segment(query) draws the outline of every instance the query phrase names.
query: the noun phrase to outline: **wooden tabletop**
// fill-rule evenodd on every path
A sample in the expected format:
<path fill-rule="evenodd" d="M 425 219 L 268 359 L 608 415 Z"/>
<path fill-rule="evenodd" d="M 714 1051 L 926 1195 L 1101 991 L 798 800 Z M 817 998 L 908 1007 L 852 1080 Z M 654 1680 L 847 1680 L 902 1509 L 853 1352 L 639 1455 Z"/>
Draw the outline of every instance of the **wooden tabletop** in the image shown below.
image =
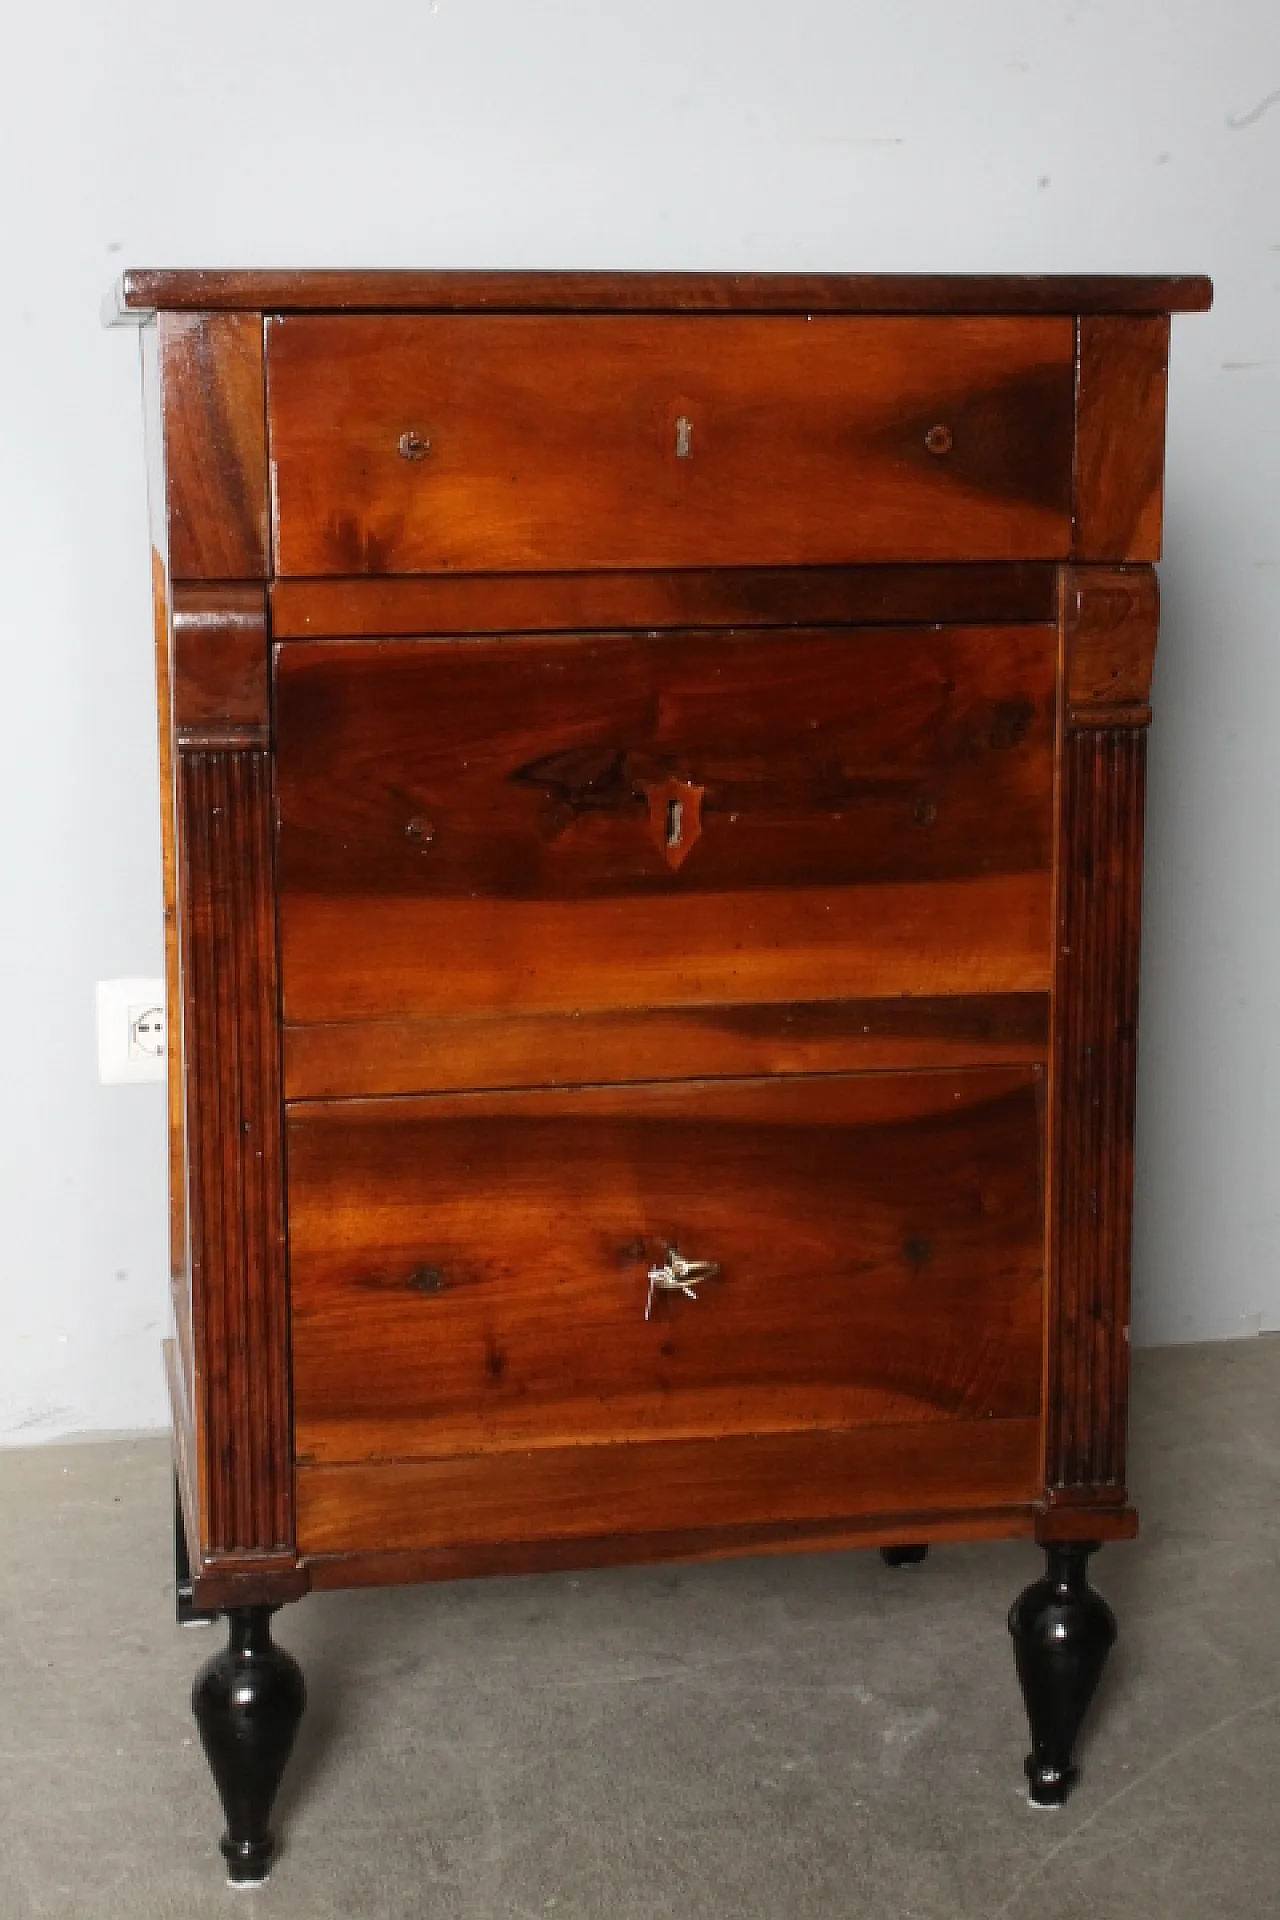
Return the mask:
<path fill-rule="evenodd" d="M 127 269 L 108 296 L 103 316 L 109 324 L 141 320 L 158 310 L 309 312 L 371 311 L 636 312 L 835 313 L 1144 314 L 1208 310 L 1213 287 L 1206 276 L 1052 275 L 765 274 L 581 271 L 255 270 Z"/>

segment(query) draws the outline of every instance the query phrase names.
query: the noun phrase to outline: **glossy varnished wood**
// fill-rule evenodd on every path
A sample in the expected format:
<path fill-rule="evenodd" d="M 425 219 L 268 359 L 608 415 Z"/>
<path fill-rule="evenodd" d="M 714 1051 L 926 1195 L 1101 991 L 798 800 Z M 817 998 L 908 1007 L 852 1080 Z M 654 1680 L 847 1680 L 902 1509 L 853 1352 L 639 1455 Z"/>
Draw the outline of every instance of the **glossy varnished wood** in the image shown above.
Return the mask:
<path fill-rule="evenodd" d="M 267 744 L 269 732 L 269 672 L 266 595 L 261 583 L 176 585 L 173 595 L 173 715 L 180 745 Z"/>
<path fill-rule="evenodd" d="M 1063 616 L 1065 653 L 1065 701 L 1068 723 L 1093 726 L 1146 724 L 1150 718 L 1149 697 L 1158 630 L 1159 604 L 1158 584 L 1153 567 L 1069 568 L 1063 570 Z"/>
<path fill-rule="evenodd" d="M 512 1019 L 500 1014 L 467 1019 L 387 1020 L 284 1027 L 284 1092 L 290 1100 L 721 1076 L 928 1068 L 1042 1062 L 1048 1059 L 1049 995 L 1027 993 L 752 1005 L 710 1006 L 585 1015 L 579 1011 Z"/>
<path fill-rule="evenodd" d="M 921 994 L 1042 991 L 1048 986 L 1056 633 L 1049 628 L 622 637 L 278 647 L 276 675 L 284 1004 L 290 1023 L 655 1008 Z M 671 776 L 700 790 L 700 837 L 676 867 L 652 838 L 653 793 Z"/>
<path fill-rule="evenodd" d="M 690 569 L 620 573 L 455 575 L 276 581 L 271 594 L 273 633 L 277 639 L 447 635 L 469 633 L 635 630 L 713 626 L 753 627 L 838 625 L 1039 623 L 1057 617 L 1057 567 L 1027 563 L 916 567 Z"/>
<path fill-rule="evenodd" d="M 1168 315 L 1209 305 L 1202 278 L 227 272 L 129 273 L 112 311 L 142 321 L 164 799 L 175 1338 L 165 1346 L 192 1605 L 234 1612 L 233 1644 L 199 1682 L 201 1727 L 229 1814 L 232 1875 L 260 1878 L 272 1848 L 266 1821 L 302 1698 L 297 1671 L 271 1648 L 266 1609 L 321 1587 L 849 1546 L 1028 1537 L 1048 1549 L 1048 1576 L 1020 1598 L 1012 1622 L 1033 1729 L 1032 1794 L 1059 1799 L 1110 1621 L 1082 1574 L 1094 1544 L 1133 1537 L 1124 1458 L 1143 765 L 1156 625 Z"/>
<path fill-rule="evenodd" d="M 263 1882 L 277 1847 L 268 1822 L 305 1707 L 306 1692 L 301 1670 L 291 1655 L 273 1642 L 270 1626 L 272 1606 L 235 1606 L 229 1610 L 229 1645 L 206 1661 L 193 1683 L 192 1704 L 200 1739 L 213 1773 L 228 1825 L 220 1843 L 231 1886 L 250 1887 Z"/>
<path fill-rule="evenodd" d="M 1063 867 L 1059 913 L 1060 943 L 1055 1081 L 1058 1112 L 1055 1178 L 1057 1248 L 1047 1432 L 1047 1477 L 1050 1485 L 1123 1487 L 1128 1334 L 1145 735 L 1140 727 L 1068 731 L 1063 750 Z"/>
<path fill-rule="evenodd" d="M 1052 775 L 1057 637 L 1050 628 L 573 636 L 281 647 L 275 655 L 282 894 L 545 902 L 679 898 L 682 926 L 702 893 L 929 882 L 1049 870 L 1052 860 Z M 701 790 L 700 834 L 677 870 L 650 840 L 650 792 L 672 776 Z"/>
<path fill-rule="evenodd" d="M 1039 1070 L 1014 1067 L 962 1073 L 784 1079 L 296 1107 L 289 1122 L 295 1438 L 302 1463 L 824 1427 L 1031 1418 L 1039 1412 L 1043 1257 Z M 691 1300 L 674 1293 L 648 1302 L 647 1269 L 672 1245 L 723 1270 Z"/>
<path fill-rule="evenodd" d="M 761 274 L 588 271 L 254 270 L 129 270 L 121 278 L 108 301 L 108 319 L 144 316 L 158 309 L 277 311 L 441 310 L 678 312 L 687 311 L 930 313 L 1163 313 L 1207 310 L 1213 294 L 1206 276 L 907 274 Z"/>
<path fill-rule="evenodd" d="M 735 1557 L 869 1549 L 900 1539 L 905 1531 L 934 1545 L 952 1541 L 1030 1539 L 1034 1535 L 1035 1510 L 1027 1505 L 848 1516 L 830 1520 L 779 1521 L 727 1526 L 699 1525 L 683 1531 L 621 1533 L 488 1544 L 310 1555 L 306 1564 L 314 1590 L 525 1574 L 540 1574 L 613 1566 L 723 1560 Z"/>
<path fill-rule="evenodd" d="M 1064 318 L 362 316 L 273 318 L 267 343 L 275 567 L 284 576 L 1060 558 L 1070 552 L 1074 329 Z"/>
<path fill-rule="evenodd" d="M 1153 562 L 1160 558 L 1161 544 L 1169 320 L 1161 316 L 1146 318 L 1107 316 L 1080 320 L 1074 557 L 1080 561 Z"/>
<path fill-rule="evenodd" d="M 292 1537 L 292 1490 L 287 1307 L 285 1297 L 284 1203 L 269 755 L 258 750 L 184 751 L 179 756 L 182 941 L 192 1295 L 200 1405 L 201 1554 L 290 1547 Z"/>
<path fill-rule="evenodd" d="M 1050 989 L 1052 969 L 1050 897 L 1045 874 L 1034 871 L 944 883 L 882 883 L 857 887 L 710 895 L 683 922 L 678 946 L 662 917 L 660 898 L 624 914 L 615 900 L 581 900 L 550 910 L 542 902 L 451 899 L 290 895 L 282 904 L 286 1019 L 300 1023 L 483 1016 L 505 1006 L 515 1015 L 741 1005 L 872 997 L 1039 993 Z"/>
<path fill-rule="evenodd" d="M 1158 612 L 1147 570 L 1070 568 L 1063 577 L 1064 674 L 1071 697 L 1061 745 L 1058 949 L 1054 1015 L 1052 1208 L 1046 1423 L 1046 1483 L 1052 1494 L 1070 1501 L 1124 1503 L 1130 1271 L 1147 708 Z"/>
<path fill-rule="evenodd" d="M 1031 1727 L 1032 1749 L 1025 1762 L 1031 1801 L 1038 1806 L 1057 1806 L 1065 1800 L 1077 1777 L 1074 1755 L 1075 1740 L 1118 1632 L 1110 1607 L 1088 1583 L 1087 1562 L 1098 1541 L 1052 1544 L 1046 1551 L 1046 1576 L 1025 1590 L 1010 1609 L 1009 1628 L 1014 1639 L 1017 1670 Z"/>
<path fill-rule="evenodd" d="M 254 314 L 164 312 L 157 319 L 163 417 L 170 576 L 177 581 L 262 580 L 270 570 L 262 319 Z"/>
<path fill-rule="evenodd" d="M 1083 1501 L 1078 1489 L 1050 1488 L 1037 1508 L 1034 1523 L 1034 1537 L 1039 1545 L 1092 1541 L 1101 1543 L 1130 1541 L 1139 1535 L 1138 1513 L 1122 1499 L 1109 1498 L 1112 1489 L 1092 1489 Z"/>
<path fill-rule="evenodd" d="M 1032 1496 L 1039 1477 L 1039 1422 L 1033 1418 L 861 1429 L 565 1448 L 537 1448 L 512 1453 L 299 1469 L 298 1478 L 299 1542 L 308 1555 L 335 1550 L 389 1552 L 507 1541 L 564 1540 L 602 1534 L 825 1519 L 930 1506 L 970 1510 L 1007 1507 Z"/>

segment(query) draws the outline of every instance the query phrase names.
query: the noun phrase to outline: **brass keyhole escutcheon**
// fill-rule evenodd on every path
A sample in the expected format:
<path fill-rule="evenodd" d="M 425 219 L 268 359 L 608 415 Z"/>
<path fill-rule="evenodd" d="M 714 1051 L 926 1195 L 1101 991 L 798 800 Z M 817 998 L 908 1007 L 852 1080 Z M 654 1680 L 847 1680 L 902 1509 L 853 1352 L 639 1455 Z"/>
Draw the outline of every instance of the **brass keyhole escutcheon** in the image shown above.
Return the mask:
<path fill-rule="evenodd" d="M 688 416 L 680 415 L 675 422 L 675 450 L 677 458 L 687 460 L 692 458 L 692 447 L 693 425 Z"/>
<path fill-rule="evenodd" d="M 651 839 L 671 869 L 677 871 L 701 837 L 703 788 L 671 775 L 664 780 L 643 780 L 638 783 L 647 803 Z"/>
<path fill-rule="evenodd" d="M 413 430 L 407 430 L 399 437 L 398 450 L 402 458 L 415 462 L 425 459 L 430 451 L 430 443 L 429 439 Z"/>
<path fill-rule="evenodd" d="M 952 430 L 945 424 L 940 423 L 931 427 L 925 435 L 925 444 L 927 451 L 936 456 L 943 456 L 951 451 L 954 443 Z"/>

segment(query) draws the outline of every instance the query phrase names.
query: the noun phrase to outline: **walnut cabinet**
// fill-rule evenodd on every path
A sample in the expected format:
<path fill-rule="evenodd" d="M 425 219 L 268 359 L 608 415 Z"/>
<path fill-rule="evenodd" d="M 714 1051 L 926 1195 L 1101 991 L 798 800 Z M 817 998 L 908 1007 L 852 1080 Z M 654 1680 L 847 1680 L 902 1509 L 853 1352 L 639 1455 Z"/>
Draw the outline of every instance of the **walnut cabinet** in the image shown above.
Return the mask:
<path fill-rule="evenodd" d="M 941 1541 L 1028 1536 L 1048 1558 L 1009 1620 L 1032 1732 L 1031 1797 L 1060 1800 L 1074 1779 L 1073 1740 L 1116 1627 L 1085 1574 L 1091 1552 L 1136 1530 L 1124 1483 L 1129 1251 L 1145 745 L 1155 638 L 1169 315 L 1208 306 L 1203 279 L 131 272 L 112 312 L 140 324 L 148 433 L 166 881 L 173 1331 L 166 1353 L 174 1421 L 181 1607 L 229 1616 L 230 1642 L 197 1680 L 196 1715 L 227 1813 L 226 1862 L 236 1882 L 266 1874 L 271 1803 L 303 1705 L 302 1676 L 270 1636 L 271 1612 L 313 1589 L 667 1559 L 878 1545 L 898 1565 Z"/>

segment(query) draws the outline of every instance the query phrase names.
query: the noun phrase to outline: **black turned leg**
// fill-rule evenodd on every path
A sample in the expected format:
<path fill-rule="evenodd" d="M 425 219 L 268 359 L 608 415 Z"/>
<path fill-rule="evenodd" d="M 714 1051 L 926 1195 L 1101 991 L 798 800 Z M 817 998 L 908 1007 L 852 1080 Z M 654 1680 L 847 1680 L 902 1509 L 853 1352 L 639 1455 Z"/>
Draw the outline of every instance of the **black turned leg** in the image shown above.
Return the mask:
<path fill-rule="evenodd" d="M 229 1609 L 230 1645 L 203 1665 L 193 1685 L 192 1704 L 201 1741 L 210 1764 L 227 1821 L 227 1831 L 220 1843 L 232 1884 L 250 1884 L 264 1880 L 276 1846 L 267 1824 L 305 1705 L 305 1686 L 297 1661 L 271 1641 L 270 1620 L 275 1608 L 263 1605 Z"/>
<path fill-rule="evenodd" d="M 217 1619 L 217 1613 L 198 1608 L 195 1603 L 186 1530 L 180 1494 L 175 1475 L 175 1494 L 174 1503 L 176 1594 L 175 1612 L 177 1624 L 182 1627 L 212 1625 Z"/>
<path fill-rule="evenodd" d="M 927 1544 L 901 1544 L 881 1547 L 880 1552 L 882 1559 L 887 1566 L 895 1568 L 917 1564 L 924 1561 L 928 1552 Z"/>
<path fill-rule="evenodd" d="M 1014 1639 L 1017 1671 L 1031 1728 L 1032 1750 L 1025 1763 L 1032 1803 L 1048 1807 L 1063 1804 L 1078 1774 L 1072 1756 L 1076 1737 L 1118 1631 L 1108 1603 L 1088 1584 L 1088 1556 L 1099 1548 L 1096 1541 L 1046 1546 L 1046 1577 L 1030 1585 L 1012 1605 L 1008 1626 Z"/>

